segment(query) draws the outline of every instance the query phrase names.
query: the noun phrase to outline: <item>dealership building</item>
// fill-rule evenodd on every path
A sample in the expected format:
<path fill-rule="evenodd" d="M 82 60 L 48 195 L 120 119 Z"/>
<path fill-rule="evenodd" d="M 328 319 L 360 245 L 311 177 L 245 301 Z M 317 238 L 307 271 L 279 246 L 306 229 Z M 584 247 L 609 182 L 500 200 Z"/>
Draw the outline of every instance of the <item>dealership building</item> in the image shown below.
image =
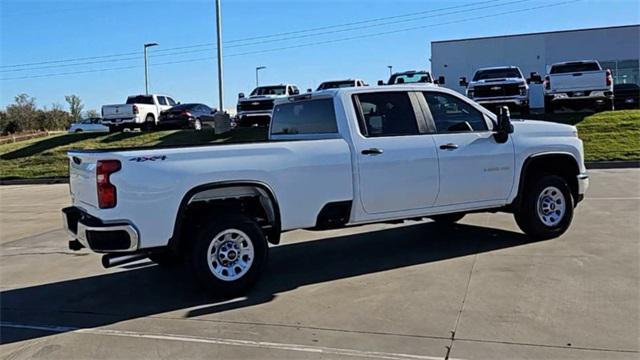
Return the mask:
<path fill-rule="evenodd" d="M 477 68 L 512 65 L 519 67 L 527 78 L 532 71 L 544 76 L 552 63 L 576 60 L 598 60 L 604 69 L 611 69 L 615 83 L 631 83 L 640 84 L 639 70 L 640 44 L 640 25 L 608 27 L 498 36 L 439 41 L 431 42 L 431 70 L 434 77 L 445 75 L 445 87 L 464 93 L 465 88 L 458 85 L 458 79 L 463 76 L 471 80 Z M 542 84 L 530 84 L 531 108 L 543 108 Z"/>

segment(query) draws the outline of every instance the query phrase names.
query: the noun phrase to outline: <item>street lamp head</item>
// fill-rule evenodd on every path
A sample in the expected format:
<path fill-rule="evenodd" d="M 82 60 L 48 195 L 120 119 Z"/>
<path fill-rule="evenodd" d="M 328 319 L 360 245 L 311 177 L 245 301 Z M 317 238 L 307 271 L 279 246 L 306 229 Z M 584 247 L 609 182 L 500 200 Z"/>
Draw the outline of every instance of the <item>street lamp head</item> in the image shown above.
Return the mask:
<path fill-rule="evenodd" d="M 266 66 L 260 66 L 256 67 L 256 70 L 259 70 L 266 69 Z"/>
<path fill-rule="evenodd" d="M 160 45 L 157 43 L 145 43 L 144 46 L 145 48 Z"/>

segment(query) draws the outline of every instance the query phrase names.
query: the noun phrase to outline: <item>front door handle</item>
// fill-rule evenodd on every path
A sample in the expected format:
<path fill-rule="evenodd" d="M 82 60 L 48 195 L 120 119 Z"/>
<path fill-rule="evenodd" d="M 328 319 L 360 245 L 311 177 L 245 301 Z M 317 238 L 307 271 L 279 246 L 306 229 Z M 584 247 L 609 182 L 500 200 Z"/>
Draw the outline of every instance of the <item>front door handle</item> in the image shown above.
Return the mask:
<path fill-rule="evenodd" d="M 361 151 L 362 154 L 365 155 L 373 155 L 371 156 L 379 155 L 383 153 L 383 150 L 378 148 L 369 148 L 371 149 L 366 149 Z"/>
<path fill-rule="evenodd" d="M 449 144 L 440 145 L 440 149 L 445 150 L 454 150 L 458 148 L 458 145 L 453 143 L 447 143 Z"/>

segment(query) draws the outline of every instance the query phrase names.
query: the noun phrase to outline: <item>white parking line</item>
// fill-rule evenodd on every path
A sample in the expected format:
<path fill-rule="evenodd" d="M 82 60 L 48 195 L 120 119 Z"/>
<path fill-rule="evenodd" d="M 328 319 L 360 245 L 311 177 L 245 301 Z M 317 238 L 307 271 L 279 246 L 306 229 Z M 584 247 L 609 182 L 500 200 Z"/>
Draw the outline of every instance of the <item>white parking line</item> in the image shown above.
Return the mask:
<path fill-rule="evenodd" d="M 438 357 L 418 355 L 395 353 L 377 352 L 325 347 L 311 346 L 295 344 L 280 343 L 234 339 L 190 336 L 184 335 L 152 333 L 146 333 L 130 331 L 102 329 L 86 329 L 63 326 L 49 325 L 31 325 L 6 322 L 0 322 L 0 327 L 34 330 L 62 333 L 75 333 L 150 339 L 212 344 L 221 345 L 261 348 L 294 351 L 339 356 L 345 356 L 395 360 L 430 360 L 443 359 L 443 357 Z"/>

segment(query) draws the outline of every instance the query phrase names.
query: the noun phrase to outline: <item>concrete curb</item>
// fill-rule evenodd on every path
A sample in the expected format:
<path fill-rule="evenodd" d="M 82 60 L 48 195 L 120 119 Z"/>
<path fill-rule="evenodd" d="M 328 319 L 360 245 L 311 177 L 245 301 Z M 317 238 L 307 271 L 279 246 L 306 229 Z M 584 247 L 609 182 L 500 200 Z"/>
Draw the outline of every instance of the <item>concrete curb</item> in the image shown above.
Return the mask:
<path fill-rule="evenodd" d="M 0 180 L 0 185 L 29 185 L 50 184 L 61 184 L 70 182 L 68 177 L 54 177 L 52 178 L 24 178 Z"/>
<path fill-rule="evenodd" d="M 586 169 L 615 169 L 636 168 L 640 168 L 640 161 L 595 161 L 591 162 L 585 162 Z"/>
<path fill-rule="evenodd" d="M 54 177 L 52 178 L 36 178 L 32 179 L 26 178 L 12 179 L 0 180 L 0 185 L 26 185 L 49 184 L 61 184 L 68 183 L 69 179 L 66 177 Z M 615 169 L 636 168 L 640 168 L 640 161 L 596 161 L 592 162 L 586 162 L 585 165 L 588 169 Z"/>

